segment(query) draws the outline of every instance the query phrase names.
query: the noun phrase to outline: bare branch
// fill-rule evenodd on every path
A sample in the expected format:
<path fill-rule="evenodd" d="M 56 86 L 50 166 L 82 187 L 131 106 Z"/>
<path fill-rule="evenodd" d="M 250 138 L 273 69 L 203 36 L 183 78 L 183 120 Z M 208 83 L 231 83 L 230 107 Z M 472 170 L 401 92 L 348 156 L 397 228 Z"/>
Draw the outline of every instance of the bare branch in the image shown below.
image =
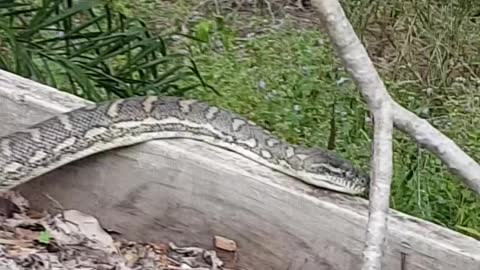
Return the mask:
<path fill-rule="evenodd" d="M 466 154 L 451 140 L 433 127 L 425 120 L 418 117 L 395 102 L 389 95 L 381 79 L 373 65 L 365 49 L 356 35 L 341 6 L 337 0 L 312 0 L 312 3 L 320 13 L 333 45 L 342 60 L 347 71 L 354 79 L 374 116 L 374 138 L 372 166 L 372 180 L 370 194 L 369 217 L 366 239 L 366 246 L 364 252 L 364 262 L 362 270 L 381 269 L 382 265 L 383 249 L 387 229 L 386 225 L 389 203 L 392 168 L 392 117 L 395 126 L 407 134 L 440 158 L 452 172 L 462 177 L 464 182 L 480 195 L 480 166 Z"/>
<path fill-rule="evenodd" d="M 334 0 L 318 0 L 312 2 L 320 12 L 333 44 L 349 73 L 360 88 L 361 92 L 374 116 L 374 137 L 371 176 L 372 182 L 370 186 L 369 215 L 366 237 L 366 246 L 363 254 L 364 260 L 362 270 L 368 270 L 381 269 L 387 226 L 387 215 L 389 208 L 390 189 L 392 174 L 392 134 L 393 128 L 392 101 L 381 79 L 377 73 L 365 50 L 346 17 L 339 3 Z"/>
<path fill-rule="evenodd" d="M 389 208 L 390 191 L 392 175 L 392 167 L 393 147 L 392 142 L 393 122 L 391 102 L 382 102 L 381 106 L 373 111 L 374 117 L 374 140 L 373 144 L 372 175 L 372 180 L 369 197 L 369 217 L 367 226 L 366 241 L 366 246 L 363 253 L 364 262 L 361 270 L 381 269 L 382 258 L 384 254 L 383 249 L 386 237 L 387 229 L 387 215 Z"/>
<path fill-rule="evenodd" d="M 461 178 L 465 184 L 478 194 L 480 194 L 480 165 L 468 155 L 453 141 L 441 132 L 436 129 L 425 120 L 420 118 L 397 103 L 393 101 L 394 115 L 394 123 L 395 127 L 407 134 L 417 142 L 434 154 L 450 169 L 450 171 Z"/>

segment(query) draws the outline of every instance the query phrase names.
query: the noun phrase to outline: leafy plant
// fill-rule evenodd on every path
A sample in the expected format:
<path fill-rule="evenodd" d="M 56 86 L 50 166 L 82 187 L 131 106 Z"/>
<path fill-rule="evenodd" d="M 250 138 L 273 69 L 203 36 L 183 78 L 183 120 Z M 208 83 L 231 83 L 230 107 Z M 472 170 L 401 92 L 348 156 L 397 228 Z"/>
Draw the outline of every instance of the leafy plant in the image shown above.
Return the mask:
<path fill-rule="evenodd" d="M 167 45 L 170 37 L 152 37 L 142 21 L 125 15 L 117 1 L 73 1 L 69 0 L 19 1 L 0 1 L 0 68 L 94 101 L 115 97 L 124 97 L 149 94 L 163 94 L 182 95 L 187 90 L 202 86 L 213 89 L 204 82 L 193 60 L 186 53 L 169 52 Z"/>
<path fill-rule="evenodd" d="M 192 27 L 194 36 L 198 40 L 204 42 L 199 44 L 205 46 L 201 47 L 202 51 L 206 51 L 213 46 L 217 42 L 221 44 L 225 50 L 229 51 L 233 48 L 233 44 L 235 37 L 233 30 L 225 23 L 225 19 L 221 16 L 216 15 L 214 20 L 207 19 L 203 19 L 198 22 Z"/>
<path fill-rule="evenodd" d="M 43 244 L 47 244 L 48 245 L 50 243 L 51 237 L 50 233 L 47 231 L 43 231 L 41 232 L 40 232 L 39 236 L 38 241 Z"/>

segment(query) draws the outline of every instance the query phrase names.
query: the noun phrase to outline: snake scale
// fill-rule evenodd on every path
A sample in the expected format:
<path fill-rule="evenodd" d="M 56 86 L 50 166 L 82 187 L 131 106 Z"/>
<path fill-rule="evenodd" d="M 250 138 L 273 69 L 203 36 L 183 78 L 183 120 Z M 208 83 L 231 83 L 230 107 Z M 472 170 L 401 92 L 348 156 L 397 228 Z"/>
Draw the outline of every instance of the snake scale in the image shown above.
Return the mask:
<path fill-rule="evenodd" d="M 0 191 L 8 190 L 68 163 L 96 153 L 115 148 L 132 145 L 154 139 L 185 138 L 202 141 L 237 153 L 272 169 L 283 173 L 317 187 L 349 194 L 362 194 L 368 189 L 369 177 L 357 169 L 349 162 L 332 153 L 322 149 L 310 148 L 290 144 L 274 136 L 269 132 L 252 122 L 238 115 L 200 101 L 167 96 L 145 96 L 121 99 L 89 105 L 53 117 L 19 131 L 0 137 Z"/>

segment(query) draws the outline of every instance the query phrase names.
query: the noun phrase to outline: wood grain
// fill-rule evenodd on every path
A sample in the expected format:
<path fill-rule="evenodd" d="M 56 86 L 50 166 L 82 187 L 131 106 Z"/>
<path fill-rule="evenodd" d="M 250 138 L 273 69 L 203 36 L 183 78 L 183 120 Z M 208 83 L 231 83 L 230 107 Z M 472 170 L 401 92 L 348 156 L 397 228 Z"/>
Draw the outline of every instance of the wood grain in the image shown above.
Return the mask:
<path fill-rule="evenodd" d="M 68 165 L 23 185 L 18 189 L 38 207 L 47 207 L 54 211 L 58 204 L 46 198 L 46 193 L 67 208 L 74 208 L 97 216 L 104 226 L 137 240 L 173 241 L 179 245 L 200 245 L 211 248 L 214 235 L 221 235 L 237 242 L 240 253 L 239 261 L 242 267 L 249 269 L 275 269 L 304 270 L 317 269 L 342 270 L 359 269 L 368 213 L 366 200 L 313 188 L 289 177 L 266 168 L 237 154 L 202 143 L 190 140 L 160 140 L 92 156 Z M 480 242 L 450 230 L 392 210 L 388 223 L 389 233 L 385 255 L 386 270 L 400 270 L 403 256 L 407 270 L 459 269 L 480 270 Z M 67 111 L 87 103 L 83 100 L 1 70 L 0 73 L 0 136 L 47 118 L 55 113 Z"/>

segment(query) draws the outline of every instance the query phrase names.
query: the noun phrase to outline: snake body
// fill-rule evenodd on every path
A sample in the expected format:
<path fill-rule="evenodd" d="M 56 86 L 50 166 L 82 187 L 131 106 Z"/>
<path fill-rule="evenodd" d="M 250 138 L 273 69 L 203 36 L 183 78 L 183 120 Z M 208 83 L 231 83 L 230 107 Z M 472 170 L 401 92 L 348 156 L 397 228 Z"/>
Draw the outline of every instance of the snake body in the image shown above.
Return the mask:
<path fill-rule="evenodd" d="M 367 190 L 369 179 L 349 162 L 329 152 L 320 149 L 308 148 L 290 144 L 274 136 L 269 132 L 252 122 L 235 114 L 200 101 L 175 97 L 146 96 L 121 99 L 90 105 L 64 113 L 0 138 L 0 191 L 8 190 L 68 163 L 96 153 L 119 147 L 127 146 L 155 139 L 184 138 L 198 140 L 233 151 L 261 164 L 315 186 L 349 194 L 362 194 Z"/>

